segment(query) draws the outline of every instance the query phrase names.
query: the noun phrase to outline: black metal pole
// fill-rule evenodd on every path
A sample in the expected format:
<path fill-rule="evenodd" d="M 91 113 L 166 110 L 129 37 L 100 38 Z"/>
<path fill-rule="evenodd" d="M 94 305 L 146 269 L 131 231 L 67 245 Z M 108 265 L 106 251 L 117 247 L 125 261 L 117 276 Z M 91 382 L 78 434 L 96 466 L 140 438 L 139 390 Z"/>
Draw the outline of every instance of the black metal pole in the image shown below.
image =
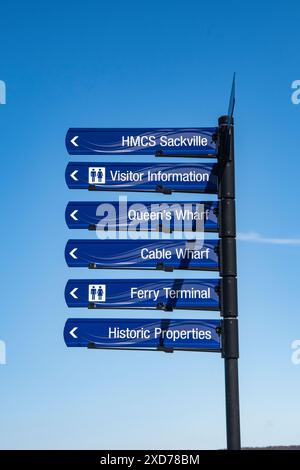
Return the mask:
<path fill-rule="evenodd" d="M 229 116 L 221 116 L 219 120 L 218 150 L 219 172 L 219 221 L 220 227 L 219 234 L 221 239 L 220 248 L 221 301 L 222 329 L 222 355 L 224 359 L 225 373 L 226 422 L 227 434 L 227 450 L 240 450 L 241 446 L 240 429 L 238 366 L 239 349 L 238 344 L 238 307 L 237 296 L 236 241 L 235 198 L 234 148 L 234 137 L 233 118 Z"/>

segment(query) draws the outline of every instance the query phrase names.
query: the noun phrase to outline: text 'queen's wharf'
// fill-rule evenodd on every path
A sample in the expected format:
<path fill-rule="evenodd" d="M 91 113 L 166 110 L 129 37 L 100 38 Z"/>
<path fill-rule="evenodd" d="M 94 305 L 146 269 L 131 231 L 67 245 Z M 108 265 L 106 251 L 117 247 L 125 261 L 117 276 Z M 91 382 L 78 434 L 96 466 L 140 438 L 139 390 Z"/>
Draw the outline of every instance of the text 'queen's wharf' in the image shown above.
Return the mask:
<path fill-rule="evenodd" d="M 218 228 L 218 213 L 219 207 L 217 202 L 211 201 L 162 203 L 149 201 L 137 202 L 129 202 L 126 197 L 121 196 L 118 202 L 110 201 L 101 203 L 99 202 L 70 202 L 67 206 L 65 214 L 67 226 L 70 228 L 97 230 L 98 237 L 105 238 L 109 238 L 109 231 L 144 232 L 149 233 L 154 231 L 171 232 L 181 232 L 183 237 L 189 232 L 201 233 L 205 231 L 217 232 Z"/>

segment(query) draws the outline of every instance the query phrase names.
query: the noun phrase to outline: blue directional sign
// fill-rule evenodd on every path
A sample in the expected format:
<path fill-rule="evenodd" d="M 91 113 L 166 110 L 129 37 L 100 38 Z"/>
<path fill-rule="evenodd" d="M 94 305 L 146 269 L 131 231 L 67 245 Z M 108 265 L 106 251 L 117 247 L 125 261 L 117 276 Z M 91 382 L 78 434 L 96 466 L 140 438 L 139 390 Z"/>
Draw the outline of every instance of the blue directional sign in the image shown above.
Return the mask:
<path fill-rule="evenodd" d="M 100 231 L 108 230 L 119 231 L 160 231 L 168 233 L 174 231 L 182 231 L 186 232 L 191 231 L 198 232 L 203 231 L 218 232 L 218 204 L 216 201 L 192 202 L 151 202 L 147 201 L 139 202 L 129 202 L 126 197 L 122 196 L 118 202 L 70 202 L 67 206 L 65 214 L 66 222 L 69 228 L 74 229 L 96 229 Z"/>
<path fill-rule="evenodd" d="M 132 163 L 86 162 L 77 163 L 73 162 L 67 165 L 65 176 L 67 185 L 71 189 L 87 189 L 101 191 L 110 190 L 154 192 L 170 193 L 174 191 L 181 192 L 188 192 L 216 194 L 218 190 L 217 165 L 209 163 L 203 164 L 173 164 L 161 163 L 163 164 L 149 163 L 140 164 Z"/>
<path fill-rule="evenodd" d="M 174 269 L 207 270 L 219 270 L 219 240 L 195 240 L 191 241 L 181 240 L 121 240 L 93 240 L 85 239 L 83 240 L 69 240 L 66 246 L 65 253 L 65 258 L 68 266 L 74 267 L 140 269 L 157 269 L 171 271 Z"/>
<path fill-rule="evenodd" d="M 161 153 L 165 155 L 172 154 L 184 156 L 185 155 L 216 156 L 216 136 L 217 128 L 213 127 L 203 128 L 194 128 L 72 128 L 68 130 L 66 137 L 66 147 L 69 154 L 80 155 L 88 155 L 92 154 L 103 155 L 126 155 L 153 154 Z"/>
<path fill-rule="evenodd" d="M 154 319 L 122 319 L 118 318 L 108 319 L 87 319 L 83 318 L 75 319 L 67 319 L 64 330 L 64 338 L 65 342 L 68 347 L 81 347 L 100 348 L 165 350 L 169 351 L 176 350 L 193 350 L 217 352 L 221 352 L 221 345 L 220 334 L 221 322 L 218 320 L 208 320 Z"/>
<path fill-rule="evenodd" d="M 154 309 L 172 310 L 176 308 L 184 309 L 219 310 L 219 303 L 220 283 L 219 279 L 170 279 L 166 280 L 156 279 L 112 279 L 108 280 L 104 279 L 90 280 L 81 279 L 68 281 L 65 290 L 65 299 L 68 307 L 109 308 Z"/>

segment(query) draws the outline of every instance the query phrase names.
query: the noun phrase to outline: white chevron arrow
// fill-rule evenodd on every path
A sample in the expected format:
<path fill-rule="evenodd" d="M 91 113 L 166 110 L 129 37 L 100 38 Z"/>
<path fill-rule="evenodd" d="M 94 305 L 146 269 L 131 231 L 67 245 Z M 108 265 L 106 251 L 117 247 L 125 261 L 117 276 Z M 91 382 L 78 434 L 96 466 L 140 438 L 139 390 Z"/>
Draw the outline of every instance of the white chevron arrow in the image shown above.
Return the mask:
<path fill-rule="evenodd" d="M 74 170 L 70 175 L 70 176 L 74 181 L 78 181 L 78 178 L 75 176 L 78 172 L 78 170 Z"/>
<path fill-rule="evenodd" d="M 75 253 L 78 249 L 79 248 L 75 248 L 73 249 L 69 252 L 70 256 L 74 259 L 77 259 L 77 255 L 76 257 Z"/>
<path fill-rule="evenodd" d="M 74 288 L 70 293 L 70 294 L 74 299 L 78 299 L 77 295 L 75 293 L 78 289 L 79 288 Z"/>
<path fill-rule="evenodd" d="M 75 327 L 71 330 L 69 331 L 71 332 L 69 332 L 71 336 L 75 339 L 76 339 L 78 338 L 75 333 L 75 332 L 78 328 L 79 327 Z"/>
<path fill-rule="evenodd" d="M 76 147 L 78 147 L 78 145 L 76 141 L 78 138 L 78 136 L 74 136 L 71 140 L 71 143 Z"/>
<path fill-rule="evenodd" d="M 70 216 L 73 220 L 78 221 L 78 217 L 77 219 L 76 215 L 78 211 L 79 210 L 74 210 L 70 215 Z"/>

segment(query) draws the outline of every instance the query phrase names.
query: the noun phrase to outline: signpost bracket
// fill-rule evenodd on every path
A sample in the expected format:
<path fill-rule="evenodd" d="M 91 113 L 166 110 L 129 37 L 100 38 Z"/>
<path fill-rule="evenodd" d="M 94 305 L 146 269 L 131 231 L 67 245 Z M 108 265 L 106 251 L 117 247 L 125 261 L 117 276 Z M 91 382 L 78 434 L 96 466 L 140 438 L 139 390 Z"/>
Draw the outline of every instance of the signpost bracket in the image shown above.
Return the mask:
<path fill-rule="evenodd" d="M 172 227 L 168 227 L 170 228 L 168 229 L 160 222 L 158 226 L 159 232 L 166 233 L 170 234 L 174 232 L 173 231 Z"/>
<path fill-rule="evenodd" d="M 167 266 L 162 262 L 158 262 L 156 266 L 156 270 L 161 270 L 165 272 L 173 272 L 174 269 L 173 266 Z"/>
<path fill-rule="evenodd" d="M 234 198 L 225 197 L 219 200 L 219 229 L 220 237 L 236 237 L 236 225 L 235 206 L 235 202 Z"/>
<path fill-rule="evenodd" d="M 125 346 L 123 347 L 106 347 L 100 346 L 93 342 L 89 342 L 86 347 L 88 348 L 86 349 L 108 350 L 114 350 L 121 351 L 119 350 L 136 351 L 159 352 L 174 353 L 175 351 L 182 352 L 203 352 L 218 353 L 222 353 L 222 349 L 200 349 L 196 348 L 192 349 L 188 348 L 176 348 L 178 349 L 164 347 L 160 346 L 156 348 L 148 348 L 130 347 L 130 348 Z"/>
<path fill-rule="evenodd" d="M 224 276 L 221 280 L 220 304 L 221 306 L 221 314 L 224 318 L 229 317 L 234 317 L 234 318 L 238 316 L 238 312 L 237 289 L 237 280 L 235 276 Z"/>
<path fill-rule="evenodd" d="M 113 350 L 117 350 L 144 351 L 157 352 L 174 353 L 174 349 L 171 347 L 159 346 L 156 348 L 140 348 L 136 347 L 132 348 L 124 347 L 103 347 L 98 345 L 94 342 L 89 342 L 87 345 L 87 349 L 97 349 L 102 350 L 100 349 L 108 350 L 106 349 Z"/>
<path fill-rule="evenodd" d="M 167 153 L 162 152 L 164 151 L 159 150 L 155 152 L 155 156 L 157 157 L 174 158 L 216 158 L 218 157 L 217 153 L 207 154 L 185 154 Z"/>
<path fill-rule="evenodd" d="M 159 193 L 167 195 L 171 195 L 173 191 L 171 191 L 173 190 L 162 185 L 157 185 L 155 191 Z"/>
<path fill-rule="evenodd" d="M 159 351 L 167 353 L 174 353 L 174 349 L 170 347 L 170 348 L 163 346 L 158 346 L 156 350 L 157 351 Z"/>
<path fill-rule="evenodd" d="M 88 302 L 88 309 L 97 309 L 97 307 L 95 303 L 90 302 L 89 304 Z"/>
<path fill-rule="evenodd" d="M 163 302 L 159 302 L 158 304 L 157 302 L 156 309 L 158 310 L 162 310 L 166 312 L 173 312 L 173 307 L 172 305 L 164 304 Z"/>
<path fill-rule="evenodd" d="M 219 256 L 220 266 L 220 275 L 224 277 L 229 276 L 237 276 L 237 272 L 236 249 L 236 241 L 234 237 L 223 236 L 220 240 L 220 244 L 218 252 Z"/>
<path fill-rule="evenodd" d="M 95 263 L 89 263 L 88 268 L 89 269 L 100 269 L 100 267 Z"/>
<path fill-rule="evenodd" d="M 221 321 L 222 337 L 222 357 L 226 359 L 239 359 L 239 352 L 238 329 L 238 318 L 227 317 L 229 318 L 225 318 Z"/>

